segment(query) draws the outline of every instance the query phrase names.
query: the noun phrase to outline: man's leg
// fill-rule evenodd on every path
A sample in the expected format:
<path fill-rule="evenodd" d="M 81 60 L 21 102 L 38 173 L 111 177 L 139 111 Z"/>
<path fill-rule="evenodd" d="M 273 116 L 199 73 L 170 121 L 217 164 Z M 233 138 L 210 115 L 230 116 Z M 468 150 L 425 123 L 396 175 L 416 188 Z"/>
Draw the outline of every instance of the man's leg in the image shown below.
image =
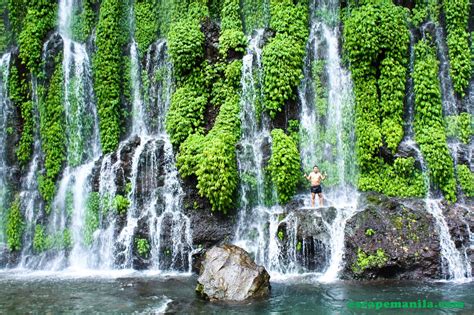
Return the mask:
<path fill-rule="evenodd" d="M 319 206 L 322 207 L 323 207 L 323 197 L 322 193 L 320 193 L 318 194 L 319 198 Z"/>
<path fill-rule="evenodd" d="M 314 207 L 315 203 L 315 193 L 311 193 L 311 207 Z"/>

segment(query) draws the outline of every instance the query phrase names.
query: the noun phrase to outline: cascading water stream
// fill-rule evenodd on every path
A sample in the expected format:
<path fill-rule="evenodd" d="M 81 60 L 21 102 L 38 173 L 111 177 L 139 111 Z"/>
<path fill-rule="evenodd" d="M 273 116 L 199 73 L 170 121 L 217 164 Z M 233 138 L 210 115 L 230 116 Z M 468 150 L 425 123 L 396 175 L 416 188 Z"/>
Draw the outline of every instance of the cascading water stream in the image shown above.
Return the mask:
<path fill-rule="evenodd" d="M 120 267 L 127 268 L 133 267 L 133 249 L 138 246 L 137 234 L 145 237 L 150 246 L 150 265 L 151 269 L 168 271 L 173 270 L 190 271 L 192 244 L 190 220 L 182 211 L 182 199 L 184 195 L 180 182 L 175 164 L 173 149 L 169 137 L 165 131 L 164 118 L 169 107 L 172 89 L 171 66 L 166 53 L 166 43 L 161 40 L 151 46 L 146 56 L 146 67 L 143 79 L 149 86 L 143 84 L 137 45 L 132 35 L 132 44 L 130 49 L 131 63 L 131 87 L 133 115 L 132 122 L 132 137 L 139 136 L 140 142 L 134 153 L 132 162 L 130 183 L 131 187 L 129 195 L 130 205 L 127 212 L 127 223 L 119 235 L 118 240 L 122 262 Z M 157 116 L 148 117 L 147 110 L 157 112 Z M 130 23 L 133 30 L 133 10 L 130 10 Z M 147 91 L 148 99 L 143 99 L 141 91 Z M 142 231 L 145 227 L 149 231 L 146 238 Z"/>
<path fill-rule="evenodd" d="M 7 94 L 8 88 L 8 77 L 11 55 L 8 51 L 0 58 L 0 140 L 2 144 L 6 144 L 7 142 L 8 130 L 10 130 L 8 123 L 8 119 L 12 111 L 12 107 Z M 0 147 L 0 246 L 4 247 L 6 243 L 4 232 L 5 230 L 5 218 L 4 216 L 6 212 L 8 191 L 7 182 L 7 177 L 6 150 L 6 145 L 2 145 Z"/>
<path fill-rule="evenodd" d="M 355 175 L 355 162 L 353 155 L 355 139 L 353 126 L 354 122 L 353 116 L 354 104 L 351 79 L 348 71 L 342 67 L 338 45 L 340 35 L 338 27 L 339 1 L 313 1 L 311 5 L 311 28 L 306 50 L 304 77 L 299 89 L 299 98 L 302 106 L 300 117 L 300 150 L 303 167 L 308 173 L 317 164 L 322 171 L 328 172 L 328 179 L 323 183 L 325 202 L 325 206 L 330 205 L 336 209 L 335 217 L 330 221 L 323 215 L 322 222 L 326 228 L 329 235 L 328 246 L 330 254 L 324 273 L 319 279 L 323 281 L 331 281 L 336 280 L 341 267 L 344 251 L 344 231 L 346 223 L 357 211 L 357 193 L 351 184 Z M 309 194 L 300 197 L 305 199 L 305 205 L 310 206 Z"/>
<path fill-rule="evenodd" d="M 246 54 L 243 58 L 243 66 L 241 82 L 242 90 L 240 115 L 241 121 L 241 138 L 237 152 L 238 169 L 241 180 L 240 193 L 240 206 L 238 222 L 234 240 L 236 245 L 240 246 L 254 255 L 257 263 L 269 266 L 269 256 L 268 251 L 272 252 L 272 244 L 269 244 L 268 235 L 268 230 L 265 226 L 272 210 L 265 206 L 264 157 L 271 143 L 268 117 L 257 114 L 257 109 L 262 100 L 262 62 L 261 57 L 264 33 L 264 29 L 258 29 L 250 40 Z"/>
<path fill-rule="evenodd" d="M 463 254 L 457 249 L 450 233 L 450 230 L 442 210 L 441 200 L 433 199 L 431 189 L 429 191 L 425 201 L 427 212 L 433 216 L 440 240 L 441 257 L 443 262 L 443 272 L 448 279 L 458 281 L 462 281 L 471 277 L 471 268 L 465 249 Z M 435 40 L 438 52 L 438 57 L 440 61 L 440 68 L 438 76 L 440 83 L 443 108 L 444 115 L 456 115 L 458 112 L 458 108 L 454 94 L 452 82 L 449 73 L 449 66 L 447 54 L 447 50 L 443 42 L 444 40 L 443 30 L 441 26 L 436 26 L 435 29 L 436 36 Z M 426 186 L 430 189 L 430 182 L 428 175 L 428 168 L 417 146 L 413 145 L 417 153 L 417 158 L 420 162 Z M 456 140 L 452 140 L 447 142 L 456 166 L 457 162 L 457 152 L 460 142 Z M 413 58 L 414 42 L 412 34 L 410 44 L 411 57 L 410 60 L 410 71 L 413 72 Z M 408 106 L 413 107 L 414 99 L 409 94 L 408 101 Z M 425 29 L 432 23 L 430 22 L 422 26 L 423 37 L 425 34 Z M 407 123 L 412 124 L 408 130 L 413 132 L 413 119 Z M 413 85 L 413 79 L 410 77 L 409 84 Z M 411 133 L 407 136 L 413 138 L 413 133 Z M 414 142 L 410 138 L 408 142 Z M 412 109 L 409 113 L 413 113 Z"/>

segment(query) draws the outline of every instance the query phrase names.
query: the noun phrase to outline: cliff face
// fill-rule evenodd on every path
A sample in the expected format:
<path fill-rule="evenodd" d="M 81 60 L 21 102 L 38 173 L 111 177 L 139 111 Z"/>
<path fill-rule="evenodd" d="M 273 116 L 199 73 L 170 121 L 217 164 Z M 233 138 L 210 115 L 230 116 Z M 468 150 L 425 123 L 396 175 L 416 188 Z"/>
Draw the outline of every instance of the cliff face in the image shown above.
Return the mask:
<path fill-rule="evenodd" d="M 345 249 L 344 278 L 457 278 L 459 264 L 472 264 L 473 254 L 469 244 L 472 230 L 474 91 L 472 72 L 472 6 L 465 0 L 457 8 L 453 1 L 445 0 L 442 7 L 405 1 L 384 2 L 336 1 L 220 1 L 96 0 L 44 2 L 0 1 L 3 12 L 0 28 L 7 35 L 0 37 L 1 60 L 0 127 L 0 265 L 45 269 L 54 260 L 58 269 L 79 263 L 82 256 L 90 268 L 124 268 L 172 270 L 190 270 L 195 249 L 233 241 L 253 247 L 257 262 L 279 272 L 324 271 L 337 261 L 335 252 Z M 301 175 L 316 164 L 330 176 L 322 183 L 332 205 L 321 217 L 317 212 L 297 210 L 303 206 L 301 194 L 309 188 Z M 368 192 L 348 209 L 338 204 L 357 192 Z M 333 242 L 338 224 L 345 235 L 341 248 Z"/>

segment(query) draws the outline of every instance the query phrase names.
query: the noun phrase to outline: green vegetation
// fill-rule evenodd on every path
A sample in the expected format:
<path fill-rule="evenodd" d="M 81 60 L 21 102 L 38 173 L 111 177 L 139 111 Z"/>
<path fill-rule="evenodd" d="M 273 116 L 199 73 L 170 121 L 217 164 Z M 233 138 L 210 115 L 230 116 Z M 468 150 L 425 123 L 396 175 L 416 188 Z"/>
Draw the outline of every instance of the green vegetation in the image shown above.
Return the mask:
<path fill-rule="evenodd" d="M 464 193 L 467 197 L 474 197 L 474 173 L 470 171 L 469 167 L 467 165 L 461 164 L 457 166 L 457 175 L 458 181 Z"/>
<path fill-rule="evenodd" d="M 264 108 L 273 117 L 280 112 L 288 100 L 294 100 L 296 96 L 296 89 L 303 75 L 302 73 L 303 59 L 305 52 L 305 45 L 308 34 L 307 24 L 308 16 L 308 9 L 304 1 L 294 5 L 292 0 L 271 0 L 270 5 L 271 15 L 270 26 L 276 33 L 275 37 L 270 40 L 264 47 L 262 57 L 264 76 Z"/>
<path fill-rule="evenodd" d="M 415 7 L 412 9 L 411 22 L 414 26 L 418 27 L 424 22 L 428 20 L 435 21 L 433 22 L 438 22 L 440 11 L 440 6 L 437 0 L 415 0 Z"/>
<path fill-rule="evenodd" d="M 75 40 L 81 42 L 85 42 L 88 37 L 92 34 L 93 29 L 97 23 L 98 17 L 99 0 L 83 0 L 82 3 L 82 7 L 73 9 L 73 14 L 70 23 L 71 24 L 72 36 Z"/>
<path fill-rule="evenodd" d="M 446 127 L 446 133 L 448 137 L 454 137 L 458 138 L 461 142 L 465 144 L 469 144 L 472 135 L 474 135 L 474 118 L 471 114 L 464 112 L 458 115 L 449 116 L 445 117 L 447 129 Z"/>
<path fill-rule="evenodd" d="M 40 253 L 44 251 L 53 249 L 56 250 L 70 250 L 72 247 L 72 241 L 70 229 L 66 229 L 61 232 L 56 233 L 52 235 L 47 235 L 43 226 L 38 223 L 35 228 L 35 232 L 33 240 L 33 248 L 36 253 Z"/>
<path fill-rule="evenodd" d="M 8 19 L 10 24 L 10 30 L 11 34 L 9 39 L 11 43 L 17 42 L 19 34 L 20 34 L 23 27 L 24 19 L 26 15 L 27 11 L 27 5 L 28 1 L 24 0 L 7 0 Z"/>
<path fill-rule="evenodd" d="M 385 253 L 383 249 L 377 249 L 376 253 L 371 255 L 367 255 L 361 248 L 358 248 L 357 256 L 357 260 L 352 266 L 352 271 L 356 274 L 360 274 L 367 269 L 376 267 L 380 268 L 384 266 L 387 262 L 389 258 Z"/>
<path fill-rule="evenodd" d="M 299 251 L 303 250 L 302 249 L 302 242 L 300 241 L 298 241 L 296 246 L 296 250 Z"/>
<path fill-rule="evenodd" d="M 415 138 L 427 163 L 429 171 L 429 175 L 433 183 L 442 190 L 446 199 L 452 202 L 456 202 L 456 185 L 454 175 L 453 162 L 446 141 L 446 135 L 442 112 L 441 95 L 438 77 L 438 64 L 434 47 L 425 39 L 417 43 L 415 49 L 416 57 L 413 75 L 415 96 L 415 118 L 414 122 L 415 134 Z"/>
<path fill-rule="evenodd" d="M 279 230 L 277 234 L 278 239 L 281 241 L 283 241 L 285 235 L 284 234 L 283 230 Z"/>
<path fill-rule="evenodd" d="M 219 40 L 219 52 L 223 57 L 227 57 L 228 52 L 231 50 L 238 52 L 243 52 L 245 51 L 244 47 L 246 46 L 246 38 L 242 30 L 242 23 L 240 17 L 240 9 L 239 0 L 224 0 L 223 2 L 221 14 L 221 34 Z"/>
<path fill-rule="evenodd" d="M 446 16 L 448 54 L 450 61 L 450 72 L 455 92 L 461 96 L 465 96 L 465 90 L 468 85 L 472 75 L 472 67 L 469 43 L 469 34 L 467 31 L 468 22 L 470 11 L 470 0 L 444 0 L 443 3 Z"/>
<path fill-rule="evenodd" d="M 113 207 L 119 215 L 126 215 L 128 209 L 130 205 L 130 201 L 128 198 L 121 195 L 116 195 L 113 202 Z"/>
<path fill-rule="evenodd" d="M 94 57 L 94 67 L 95 91 L 97 99 L 101 144 L 103 153 L 108 153 L 113 151 L 117 148 L 120 136 L 121 122 L 124 115 L 121 110 L 121 97 L 123 88 L 122 83 L 121 70 L 123 66 L 122 47 L 127 40 L 126 33 L 123 27 L 128 24 L 123 19 L 124 9 L 124 5 L 121 0 L 104 0 L 101 5 L 99 18 L 96 35 L 97 54 Z"/>
<path fill-rule="evenodd" d="M 24 20 L 19 38 L 20 58 L 31 72 L 35 74 L 39 73 L 41 62 L 41 54 L 43 46 L 43 43 L 48 32 L 54 28 L 57 15 L 57 5 L 55 1 L 34 0 L 28 2 L 26 16 Z"/>
<path fill-rule="evenodd" d="M 147 258 L 150 250 L 151 248 L 147 239 L 141 238 L 136 238 L 135 241 L 136 248 L 138 253 L 141 257 Z"/>
<path fill-rule="evenodd" d="M 376 232 L 372 229 L 370 228 L 366 230 L 365 233 L 366 236 L 373 236 L 375 233 Z"/>
<path fill-rule="evenodd" d="M 395 159 L 394 164 L 383 160 L 379 151 L 384 147 L 394 154 L 403 136 L 403 116 L 409 35 L 406 10 L 387 1 L 381 1 L 374 3 L 367 3 L 353 10 L 345 21 L 344 34 L 344 48 L 346 56 L 349 60 L 353 79 L 356 98 L 356 152 L 360 175 L 358 185 L 360 190 L 372 190 L 395 196 L 422 196 L 427 191 L 420 171 L 415 169 L 413 159 Z M 404 168 L 407 172 L 401 172 L 400 168 Z"/>
<path fill-rule="evenodd" d="M 11 204 L 7 219 L 7 226 L 6 230 L 7 240 L 7 246 L 10 251 L 17 251 L 21 249 L 22 245 L 22 239 L 24 228 L 24 221 L 23 217 L 21 213 L 21 205 L 19 196 L 16 196 L 15 200 Z"/>
<path fill-rule="evenodd" d="M 284 133 L 282 129 L 275 129 L 271 131 L 272 139 L 272 154 L 269 162 L 268 169 L 270 172 L 272 180 L 277 190 L 278 198 L 279 203 L 283 204 L 289 202 L 296 191 L 296 187 L 301 176 L 300 167 L 300 162 L 299 153 L 296 144 L 292 138 Z"/>
<path fill-rule="evenodd" d="M 27 80 L 26 74 L 24 72 L 20 72 L 17 64 L 13 64 L 10 68 L 8 87 L 8 93 L 14 107 L 19 108 L 22 125 L 20 141 L 16 151 L 16 155 L 20 166 L 24 167 L 30 161 L 33 149 L 33 144 L 34 140 L 33 136 L 35 123 L 33 116 L 33 103 L 30 96 L 29 86 Z"/>
<path fill-rule="evenodd" d="M 56 189 L 55 182 L 57 177 L 61 171 L 62 165 L 66 158 L 65 112 L 62 102 L 63 98 L 63 83 L 62 66 L 61 62 L 57 62 L 55 71 L 52 76 L 47 94 L 41 102 L 39 107 L 40 117 L 40 133 L 42 148 L 44 155 L 44 173 L 38 177 L 39 188 L 41 195 L 47 204 L 46 211 L 49 212 L 49 205 L 52 201 L 54 197 Z"/>
<path fill-rule="evenodd" d="M 99 220 L 101 200 L 100 194 L 97 192 L 91 192 L 88 197 L 86 205 L 85 227 L 84 232 L 84 241 L 86 245 L 91 245 L 93 241 L 93 235 L 95 231 L 99 228 Z"/>
<path fill-rule="evenodd" d="M 200 21 L 189 17 L 185 19 L 172 24 L 168 36 L 168 52 L 173 63 L 174 67 L 174 73 L 177 80 L 180 81 L 194 69 L 201 65 L 204 55 L 204 35 L 200 28 Z"/>
<path fill-rule="evenodd" d="M 135 38 L 137 42 L 139 51 L 142 56 L 149 46 L 154 42 L 157 37 L 159 29 L 159 18 L 158 20 L 159 12 L 159 0 L 135 0 L 134 3 L 135 25 Z"/>
<path fill-rule="evenodd" d="M 242 0 L 241 2 L 244 27 L 245 34 L 250 34 L 256 29 L 262 28 L 268 25 L 270 15 L 269 0 Z"/>
<path fill-rule="evenodd" d="M 202 95 L 196 87 L 189 84 L 178 88 L 172 96 L 171 105 L 166 118 L 166 126 L 167 130 L 170 135 L 171 141 L 174 145 L 178 145 L 184 141 L 190 134 L 202 132 L 202 128 L 204 117 L 204 110 L 207 103 L 207 95 Z"/>

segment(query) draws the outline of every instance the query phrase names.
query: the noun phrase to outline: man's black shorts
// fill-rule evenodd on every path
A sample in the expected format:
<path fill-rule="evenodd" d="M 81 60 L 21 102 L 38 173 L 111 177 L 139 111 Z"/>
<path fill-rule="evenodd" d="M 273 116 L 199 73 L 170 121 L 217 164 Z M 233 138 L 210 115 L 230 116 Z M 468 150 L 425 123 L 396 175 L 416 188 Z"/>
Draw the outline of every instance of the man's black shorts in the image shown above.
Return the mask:
<path fill-rule="evenodd" d="M 311 193 L 316 193 L 318 194 L 322 192 L 321 186 L 319 185 L 315 185 L 317 186 L 312 186 L 311 189 Z"/>

